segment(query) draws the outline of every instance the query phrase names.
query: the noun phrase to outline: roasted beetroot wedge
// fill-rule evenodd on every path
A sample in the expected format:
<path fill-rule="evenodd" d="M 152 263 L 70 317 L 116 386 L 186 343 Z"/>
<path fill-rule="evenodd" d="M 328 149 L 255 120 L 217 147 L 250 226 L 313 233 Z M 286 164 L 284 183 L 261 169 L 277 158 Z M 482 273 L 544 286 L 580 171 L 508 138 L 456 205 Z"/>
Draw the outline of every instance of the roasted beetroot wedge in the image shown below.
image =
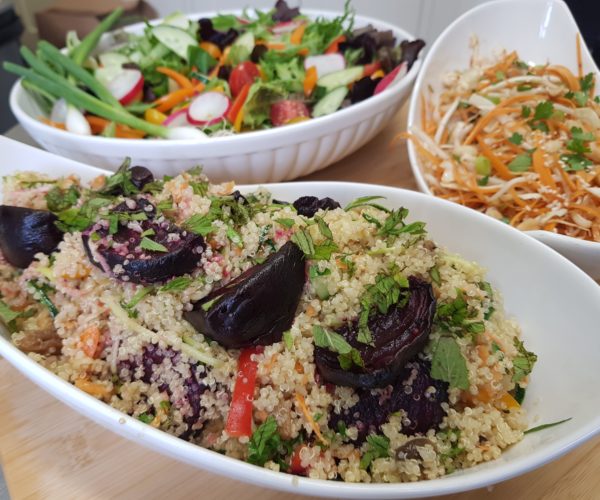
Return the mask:
<path fill-rule="evenodd" d="M 54 224 L 57 218 L 52 212 L 44 210 L 37 210 L 15 206 L 1 205 L 0 210 L 0 248 L 7 261 L 15 267 L 26 268 L 33 260 L 35 254 L 40 252 L 46 254 L 52 253 L 62 239 L 63 234 Z"/>
<path fill-rule="evenodd" d="M 315 215 L 318 210 L 332 210 L 340 207 L 339 203 L 331 198 L 327 197 L 320 199 L 313 196 L 303 196 L 294 201 L 293 205 L 299 215 L 311 218 Z"/>
<path fill-rule="evenodd" d="M 156 218 L 156 208 L 142 197 L 136 200 L 129 199 L 114 208 L 108 217 L 99 221 L 83 232 L 82 237 L 86 252 L 91 262 L 112 277 L 125 281 L 136 283 L 155 283 L 164 281 L 193 271 L 197 265 L 204 248 L 204 241 L 202 237 L 183 230 L 161 216 Z"/>
<path fill-rule="evenodd" d="M 197 303 L 192 311 L 184 313 L 184 318 L 188 321 L 200 332 L 227 348 L 241 348 L 254 345 L 267 345 L 281 340 L 283 332 L 288 329 L 292 324 L 305 282 L 305 262 L 303 253 L 293 242 L 288 242 L 277 252 L 273 254 L 262 264 L 255 266 Z"/>
<path fill-rule="evenodd" d="M 340 414 L 333 414 L 329 421 L 329 427 L 335 431 L 338 427 L 338 423 L 343 422 L 347 427 L 354 426 L 358 427 L 358 434 L 357 441 L 362 443 L 368 434 L 378 432 L 381 425 L 387 422 L 391 414 L 403 410 L 405 414 L 402 425 L 402 434 L 413 435 L 417 433 L 425 433 L 432 428 L 437 428 L 444 418 L 445 414 L 442 404 L 448 402 L 448 383 L 433 379 L 430 375 L 430 362 L 415 358 L 405 365 L 395 379 L 386 388 L 375 391 L 360 388 L 357 392 L 360 399 L 357 404 Z"/>
<path fill-rule="evenodd" d="M 325 381 L 333 384 L 358 388 L 369 388 L 384 387 L 394 381 L 406 363 L 422 350 L 426 343 L 430 333 L 436 306 L 431 285 L 412 276 L 409 280 L 409 299 L 404 307 L 393 306 L 386 314 L 377 313 L 370 318 L 368 322 L 374 345 L 368 345 L 357 341 L 358 327 L 358 320 L 337 330 L 347 342 L 360 353 L 364 366 L 345 370 L 340 365 L 337 354 L 325 348 L 315 347 L 315 361 L 318 371 Z"/>

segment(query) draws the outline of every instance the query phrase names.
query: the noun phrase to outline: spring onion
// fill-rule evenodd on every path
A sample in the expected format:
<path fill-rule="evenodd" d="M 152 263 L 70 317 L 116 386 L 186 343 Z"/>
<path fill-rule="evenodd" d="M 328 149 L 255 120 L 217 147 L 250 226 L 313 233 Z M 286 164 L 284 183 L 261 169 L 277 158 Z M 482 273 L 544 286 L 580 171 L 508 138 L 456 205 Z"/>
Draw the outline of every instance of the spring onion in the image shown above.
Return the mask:
<path fill-rule="evenodd" d="M 97 27 L 92 31 L 82 40 L 80 44 L 73 48 L 69 55 L 75 64 L 81 66 L 98 43 L 102 35 L 111 28 L 116 21 L 120 18 L 124 11 L 122 7 L 116 9 L 99 23 Z"/>

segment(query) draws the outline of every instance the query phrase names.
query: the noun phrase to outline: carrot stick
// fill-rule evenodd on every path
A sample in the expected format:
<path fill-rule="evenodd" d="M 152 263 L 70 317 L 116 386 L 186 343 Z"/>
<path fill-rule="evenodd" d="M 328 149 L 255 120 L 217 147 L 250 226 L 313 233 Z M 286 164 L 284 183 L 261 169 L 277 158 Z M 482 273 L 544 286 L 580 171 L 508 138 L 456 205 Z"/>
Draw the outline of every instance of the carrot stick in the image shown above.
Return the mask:
<path fill-rule="evenodd" d="M 292 33 L 290 37 L 290 43 L 295 45 L 299 45 L 301 42 L 306 28 L 306 24 L 304 23 L 298 26 Z"/>
<path fill-rule="evenodd" d="M 339 52 L 339 44 L 345 41 L 346 41 L 346 36 L 342 34 L 333 40 L 325 51 L 325 54 L 330 54 Z"/>
<path fill-rule="evenodd" d="M 486 115 L 478 121 L 465 139 L 463 144 L 467 145 L 473 142 L 477 135 L 490 123 L 497 117 L 502 115 L 515 113 L 519 113 L 522 111 L 518 108 L 514 108 L 496 107 Z"/>
<path fill-rule="evenodd" d="M 178 84 L 180 88 L 193 88 L 193 85 L 189 79 L 184 75 L 170 68 L 160 66 L 156 68 L 156 71 L 167 76 L 172 79 Z"/>
<path fill-rule="evenodd" d="M 63 130 L 66 130 L 65 124 L 53 121 L 45 117 L 41 117 L 38 119 L 44 123 L 55 128 Z"/>
<path fill-rule="evenodd" d="M 513 176 L 513 174 L 508 168 L 492 151 L 485 143 L 482 139 L 478 139 L 478 144 L 481 151 L 484 156 L 489 159 L 494 169 L 501 178 L 505 180 L 510 180 Z"/>
<path fill-rule="evenodd" d="M 556 183 L 549 170 L 545 165 L 543 156 L 544 154 L 542 149 L 539 147 L 532 153 L 532 165 L 533 169 L 539 176 L 542 183 L 548 187 L 556 190 Z"/>
<path fill-rule="evenodd" d="M 579 79 L 583 78 L 583 68 L 582 59 L 580 34 L 578 32 L 576 35 L 576 45 L 577 59 L 578 75 Z"/>
<path fill-rule="evenodd" d="M 554 74 L 563 80 L 567 85 L 571 91 L 577 91 L 581 88 L 578 80 L 572 73 L 569 69 L 564 66 L 560 65 L 554 65 L 548 67 L 546 71 L 549 73 Z"/>
<path fill-rule="evenodd" d="M 296 401 L 302 412 L 305 418 L 313 430 L 320 441 L 324 444 L 328 444 L 328 442 L 321 433 L 320 428 L 314 420 L 306 404 L 305 399 L 301 394 L 296 393 L 295 396 Z"/>
<path fill-rule="evenodd" d="M 317 70 L 315 66 L 311 66 L 306 70 L 305 77 L 303 83 L 303 88 L 305 96 L 310 96 L 314 89 L 316 85 L 318 78 Z"/>
<path fill-rule="evenodd" d="M 164 113 L 170 110 L 177 105 L 193 95 L 197 92 L 201 92 L 204 88 L 204 84 L 200 83 L 195 87 L 187 88 L 181 88 L 163 96 L 154 101 L 155 109 Z"/>

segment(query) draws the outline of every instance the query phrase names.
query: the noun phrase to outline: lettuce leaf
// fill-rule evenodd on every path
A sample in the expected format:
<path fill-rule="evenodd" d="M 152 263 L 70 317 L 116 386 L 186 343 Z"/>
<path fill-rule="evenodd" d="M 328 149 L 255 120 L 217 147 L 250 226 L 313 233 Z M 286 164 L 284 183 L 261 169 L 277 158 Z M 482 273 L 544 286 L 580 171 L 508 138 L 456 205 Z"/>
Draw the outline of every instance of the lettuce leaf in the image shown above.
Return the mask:
<path fill-rule="evenodd" d="M 243 123 L 252 128 L 259 128 L 265 124 L 270 118 L 270 110 L 273 103 L 286 97 L 288 92 L 278 83 L 269 83 L 258 81 L 251 86 L 244 108 L 244 114 Z"/>

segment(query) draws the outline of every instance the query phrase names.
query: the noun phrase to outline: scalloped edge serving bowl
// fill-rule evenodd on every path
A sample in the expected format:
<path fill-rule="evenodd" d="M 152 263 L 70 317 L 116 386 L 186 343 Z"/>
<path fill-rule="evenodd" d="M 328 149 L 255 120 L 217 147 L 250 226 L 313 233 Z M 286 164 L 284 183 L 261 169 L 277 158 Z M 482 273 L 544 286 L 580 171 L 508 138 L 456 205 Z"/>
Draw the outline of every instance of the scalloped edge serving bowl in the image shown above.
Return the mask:
<path fill-rule="evenodd" d="M 600 287 L 579 269 L 547 246 L 500 222 L 463 206 L 419 193 L 390 187 L 353 183 L 329 182 L 304 182 L 267 185 L 277 198 L 291 201 L 302 195 L 331 196 L 344 204 L 359 196 L 378 195 L 387 197 L 387 204 L 394 207 L 405 206 L 410 210 L 410 220 L 425 220 L 433 241 L 487 267 L 489 281 L 502 292 L 508 315 L 516 318 L 522 328 L 527 347 L 537 353 L 538 358 L 524 404 L 531 426 L 571 417 L 570 421 L 548 430 L 525 436 L 524 440 L 506 451 L 499 459 L 439 479 L 397 484 L 358 484 L 309 479 L 260 468 L 189 443 L 140 422 L 91 397 L 48 371 L 11 344 L 6 330 L 0 326 L 0 355 L 42 388 L 77 411 L 118 434 L 178 460 L 231 478 L 274 489 L 310 495 L 344 498 L 411 498 L 453 493 L 490 485 L 524 473 L 560 456 L 600 432 L 600 391 L 595 390 L 600 362 L 600 335 L 596 335 L 600 318 Z M 71 161 L 0 137 L 0 176 L 18 170 L 37 170 L 55 176 L 76 174 L 86 181 L 106 171 Z M 243 186 L 242 193 L 258 186 Z"/>
<path fill-rule="evenodd" d="M 324 168 L 352 153 L 372 139 L 395 115 L 410 91 L 422 61 L 418 58 L 405 77 L 391 85 L 382 93 L 326 116 L 291 125 L 225 137 L 211 138 L 207 141 L 150 139 L 146 140 L 109 138 L 71 134 L 44 124 L 36 118 L 43 114 L 35 101 L 22 87 L 19 80 L 13 85 L 10 95 L 10 106 L 19 123 L 44 149 L 71 159 L 114 170 L 120 165 L 124 157 L 131 156 L 134 163 L 148 167 L 157 175 L 172 175 L 200 164 L 204 167 L 204 172 L 216 182 L 234 179 L 238 182 L 248 183 L 275 182 L 294 179 Z M 372 23 L 377 29 L 392 30 L 398 41 L 416 38 L 401 28 L 379 20 L 357 15 L 355 25 L 362 26 Z M 302 12 L 311 17 L 335 17 L 340 14 L 328 11 L 306 9 Z M 188 14 L 191 19 L 216 15 L 215 11 Z M 129 32 L 138 32 L 144 28 L 143 22 L 125 28 Z M 222 12 L 240 14 L 240 10 Z"/>
<path fill-rule="evenodd" d="M 421 107 L 420 95 L 431 85 L 435 92 L 439 91 L 443 75 L 453 70 L 468 67 L 472 51 L 469 46 L 470 39 L 475 34 L 479 40 L 479 53 L 484 56 L 491 55 L 498 49 L 516 50 L 523 59 L 532 62 L 543 62 L 548 61 L 568 67 L 576 73 L 576 39 L 579 29 L 567 5 L 561 0 L 497 0 L 472 8 L 448 26 L 431 47 L 424 61 L 412 92 L 408 116 L 408 128 L 420 125 Z M 553 248 L 571 260 L 594 278 L 600 280 L 600 243 L 583 240 L 542 230 L 525 232 Z M 413 143 L 408 140 L 408 150 L 411 167 L 419 189 L 427 194 L 432 195 L 421 169 L 419 157 Z M 600 73 L 582 39 L 582 58 L 585 73 L 593 71 L 600 80 Z"/>

